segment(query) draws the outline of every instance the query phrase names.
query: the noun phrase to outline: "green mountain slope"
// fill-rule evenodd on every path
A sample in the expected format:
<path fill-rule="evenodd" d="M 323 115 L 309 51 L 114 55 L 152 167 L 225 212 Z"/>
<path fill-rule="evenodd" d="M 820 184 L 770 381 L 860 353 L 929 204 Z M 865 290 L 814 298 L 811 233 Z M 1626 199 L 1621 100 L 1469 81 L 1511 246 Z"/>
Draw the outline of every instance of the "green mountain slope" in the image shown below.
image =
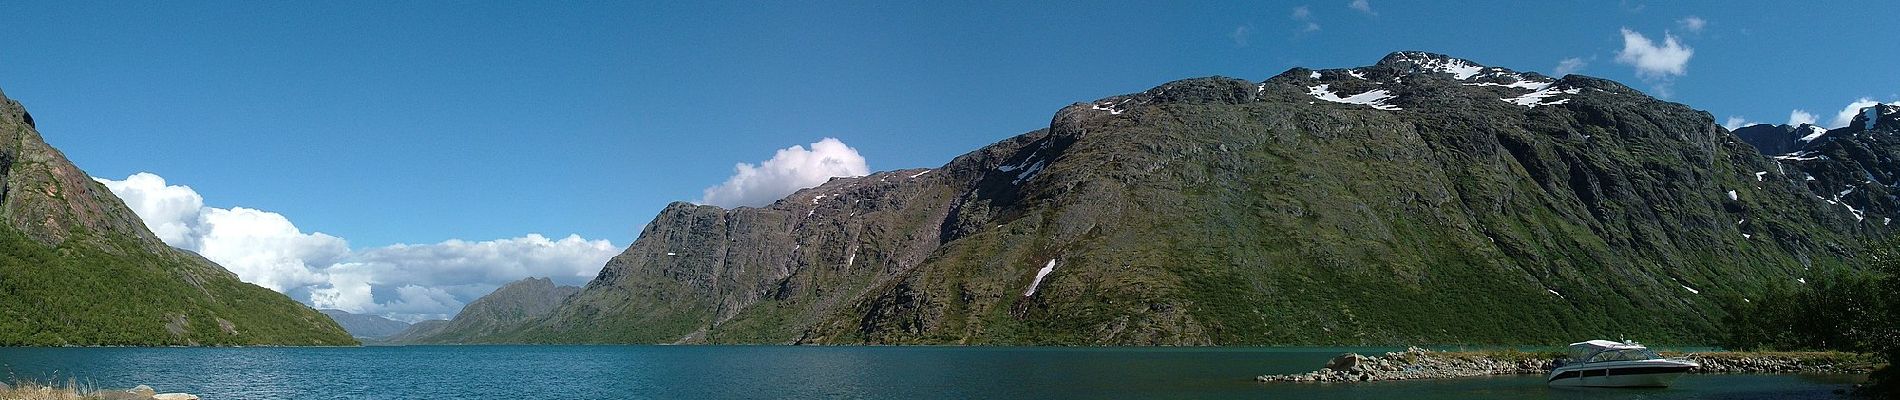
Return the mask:
<path fill-rule="evenodd" d="M 1860 268 L 1861 244 L 1888 228 L 1815 196 L 1798 171 L 1761 155 L 1722 128 L 1707 113 L 1655 99 L 1615 82 L 1575 75 L 1556 79 L 1429 53 L 1400 51 L 1369 67 L 1315 71 L 1298 67 L 1260 83 L 1219 77 L 1175 81 L 1147 91 L 1068 106 L 1047 127 L 988 146 L 931 170 L 894 171 L 832 181 L 763 207 L 728 209 L 677 203 L 667 208 L 583 290 L 547 315 L 475 341 L 621 343 L 1287 344 L 1536 343 L 1619 336 L 1669 343 L 1708 343 L 1723 316 L 1718 299 L 1751 296 L 1768 286 L 1839 268 Z"/>
<path fill-rule="evenodd" d="M 0 186 L 0 245 L 0 345 L 351 345 L 356 343 L 330 319 L 274 291 L 239 281 L 235 275 L 198 255 L 166 246 L 117 198 L 42 140 L 32 119 L 20 104 L 0 94 L 0 171 L 4 171 L 4 186 Z"/>

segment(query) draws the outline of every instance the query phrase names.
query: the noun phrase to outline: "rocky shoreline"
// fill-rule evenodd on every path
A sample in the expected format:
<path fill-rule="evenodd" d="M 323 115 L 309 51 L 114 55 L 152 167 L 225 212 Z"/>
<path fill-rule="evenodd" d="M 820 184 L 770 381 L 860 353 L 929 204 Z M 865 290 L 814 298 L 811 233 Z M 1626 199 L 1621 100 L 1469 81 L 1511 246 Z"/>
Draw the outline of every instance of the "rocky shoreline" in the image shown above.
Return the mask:
<path fill-rule="evenodd" d="M 1440 352 L 1411 347 L 1404 351 L 1386 353 L 1380 356 L 1366 356 L 1350 353 L 1335 357 L 1321 369 L 1307 373 L 1257 376 L 1256 380 L 1262 382 L 1357 382 L 1470 377 L 1500 375 L 1546 374 L 1555 367 L 1560 356 L 1554 353 L 1529 353 L 1513 351 L 1479 352 Z M 1665 353 L 1665 357 L 1689 359 L 1703 365 L 1690 373 L 1842 373 L 1847 374 L 1868 373 L 1878 366 L 1877 360 L 1865 355 L 1831 352 L 1699 352 L 1695 353 Z"/>

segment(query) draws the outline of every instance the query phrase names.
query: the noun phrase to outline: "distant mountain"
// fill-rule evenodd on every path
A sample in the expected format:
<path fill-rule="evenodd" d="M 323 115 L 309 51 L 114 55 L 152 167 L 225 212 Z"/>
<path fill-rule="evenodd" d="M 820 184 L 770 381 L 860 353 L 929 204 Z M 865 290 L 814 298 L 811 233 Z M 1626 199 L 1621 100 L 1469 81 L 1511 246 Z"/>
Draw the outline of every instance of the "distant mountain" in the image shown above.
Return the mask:
<path fill-rule="evenodd" d="M 392 343 L 457 343 L 478 341 L 531 320 L 543 317 L 569 297 L 579 292 L 580 288 L 572 286 L 557 286 L 548 278 L 528 278 L 507 284 L 467 305 L 451 321 L 412 329 L 385 340 Z"/>
<path fill-rule="evenodd" d="M 1577 75 L 1553 78 L 1425 52 L 1397 52 L 1368 67 L 1317 70 L 1295 68 L 1258 83 L 1222 77 L 1192 79 L 1062 108 L 1048 126 L 959 156 L 940 168 L 891 171 L 833 180 L 762 207 L 723 208 L 674 202 L 583 289 L 544 315 L 454 342 L 1193 345 L 1465 343 L 1562 343 L 1582 337 L 1629 337 L 1664 343 L 1709 343 L 1728 304 L 1822 274 L 1864 267 L 1865 244 L 1887 237 L 1895 199 L 1871 188 L 1896 177 L 1893 130 L 1835 130 L 1797 147 L 1813 151 L 1769 158 L 1716 124 L 1711 114 L 1656 99 L 1616 82 Z"/>
<path fill-rule="evenodd" d="M 1773 155 L 1789 153 L 1823 135 L 1828 129 L 1809 124 L 1802 124 L 1798 126 L 1783 125 L 1758 124 L 1740 128 L 1732 132 L 1737 137 L 1759 150 L 1762 154 Z"/>
<path fill-rule="evenodd" d="M 1859 226 L 1877 225 L 1886 228 L 1900 212 L 1895 200 L 1900 192 L 1891 186 L 1900 182 L 1900 107 L 1881 104 L 1862 109 L 1849 126 L 1811 135 L 1787 153 L 1774 156 L 1785 168 L 1778 168 L 1777 173 L 1785 170 L 1816 199 L 1828 207 L 1845 211 L 1854 217 Z"/>
<path fill-rule="evenodd" d="M 332 309 L 319 309 L 320 312 L 330 317 L 354 337 L 361 339 L 379 339 L 396 334 L 408 328 L 411 324 L 374 315 L 356 314 L 345 311 Z"/>
<path fill-rule="evenodd" d="M 123 202 L 43 140 L 32 117 L 20 104 L 0 94 L 0 175 L 0 264 L 0 345 L 349 345 L 357 343 L 331 319 L 277 292 L 240 281 L 234 274 L 195 253 L 173 248 L 160 241 Z"/>
<path fill-rule="evenodd" d="M 417 340 L 428 337 L 437 333 L 444 327 L 448 325 L 450 321 L 446 320 L 425 320 L 412 324 L 405 329 L 397 333 L 380 339 L 381 343 L 398 344 L 423 343 Z"/>

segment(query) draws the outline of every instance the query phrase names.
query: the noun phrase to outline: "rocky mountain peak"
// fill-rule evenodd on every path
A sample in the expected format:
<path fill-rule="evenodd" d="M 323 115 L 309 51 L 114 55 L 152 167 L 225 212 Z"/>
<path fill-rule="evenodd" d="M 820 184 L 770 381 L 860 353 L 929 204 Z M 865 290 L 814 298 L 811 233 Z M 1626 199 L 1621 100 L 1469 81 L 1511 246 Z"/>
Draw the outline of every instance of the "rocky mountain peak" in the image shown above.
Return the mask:
<path fill-rule="evenodd" d="M 1872 106 L 1863 108 L 1852 120 L 1848 128 L 1855 131 L 1859 131 L 1879 129 L 1894 130 L 1900 130 L 1900 106 L 1884 104 L 1877 104 Z"/>
<path fill-rule="evenodd" d="M 1827 133 L 1828 129 L 1820 126 L 1804 123 L 1790 129 L 1791 135 L 1797 143 L 1807 143 L 1818 139 Z"/>
<path fill-rule="evenodd" d="M 550 278 L 546 277 L 530 277 L 508 283 L 503 286 L 498 290 L 542 288 L 555 286 Z"/>
<path fill-rule="evenodd" d="M 1454 79 L 1463 80 L 1473 78 L 1488 71 L 1505 70 L 1501 68 L 1490 67 L 1468 60 L 1441 54 L 1419 51 L 1400 51 L 1391 53 L 1377 62 L 1374 66 L 1395 68 L 1410 73 L 1435 73 L 1450 74 Z"/>

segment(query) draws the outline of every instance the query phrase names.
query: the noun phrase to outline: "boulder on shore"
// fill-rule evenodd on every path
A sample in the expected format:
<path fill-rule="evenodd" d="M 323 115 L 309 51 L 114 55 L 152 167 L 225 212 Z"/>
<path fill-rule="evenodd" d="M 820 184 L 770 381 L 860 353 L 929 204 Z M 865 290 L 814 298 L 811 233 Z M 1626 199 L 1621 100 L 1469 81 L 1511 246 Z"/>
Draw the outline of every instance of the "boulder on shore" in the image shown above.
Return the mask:
<path fill-rule="evenodd" d="M 149 386 L 145 385 L 139 385 L 133 388 L 124 390 L 113 390 L 97 391 L 87 394 L 87 398 L 95 398 L 103 400 L 146 400 L 153 399 L 156 394 L 155 390 Z"/>
<path fill-rule="evenodd" d="M 1324 367 L 1329 370 L 1344 372 L 1354 370 L 1366 357 L 1355 353 L 1346 353 L 1329 360 Z"/>

